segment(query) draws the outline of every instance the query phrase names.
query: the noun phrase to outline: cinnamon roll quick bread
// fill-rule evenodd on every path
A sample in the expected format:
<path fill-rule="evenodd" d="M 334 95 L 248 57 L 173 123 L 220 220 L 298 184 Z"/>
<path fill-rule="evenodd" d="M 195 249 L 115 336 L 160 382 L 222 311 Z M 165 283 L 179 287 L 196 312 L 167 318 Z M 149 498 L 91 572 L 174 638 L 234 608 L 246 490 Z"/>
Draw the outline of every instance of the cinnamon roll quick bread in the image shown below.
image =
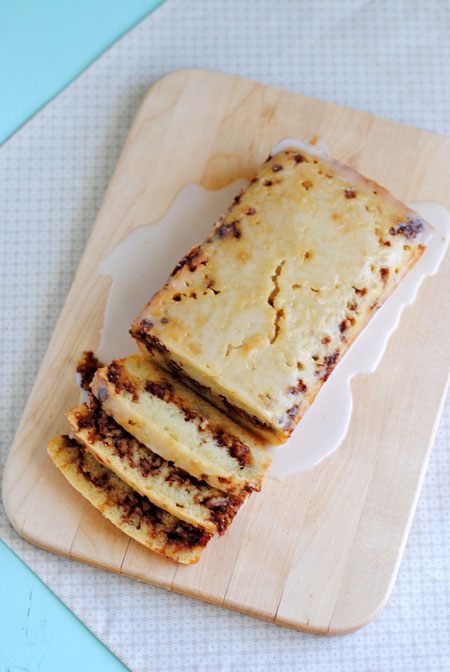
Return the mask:
<path fill-rule="evenodd" d="M 286 149 L 270 157 L 218 222 L 207 239 L 189 252 L 177 265 L 165 285 L 155 294 L 130 328 L 142 352 L 104 366 L 89 352 L 76 363 L 82 389 L 90 392 L 90 404 L 78 405 L 66 414 L 72 434 L 51 439 L 47 450 L 51 458 L 69 482 L 121 531 L 155 552 L 183 564 L 195 563 L 213 534 L 223 534 L 251 493 L 259 490 L 271 458 L 263 442 L 284 443 L 355 338 L 422 253 L 429 227 L 421 218 L 376 183 L 327 156 L 307 147 Z"/>
<path fill-rule="evenodd" d="M 305 150 L 289 149 L 270 157 L 247 187 L 242 191 L 205 241 L 191 250 L 176 266 L 164 287 L 151 299 L 132 326 L 131 333 L 156 364 L 164 368 L 270 442 L 282 443 L 287 439 L 347 349 L 424 250 L 424 221 L 379 185 L 329 157 Z"/>

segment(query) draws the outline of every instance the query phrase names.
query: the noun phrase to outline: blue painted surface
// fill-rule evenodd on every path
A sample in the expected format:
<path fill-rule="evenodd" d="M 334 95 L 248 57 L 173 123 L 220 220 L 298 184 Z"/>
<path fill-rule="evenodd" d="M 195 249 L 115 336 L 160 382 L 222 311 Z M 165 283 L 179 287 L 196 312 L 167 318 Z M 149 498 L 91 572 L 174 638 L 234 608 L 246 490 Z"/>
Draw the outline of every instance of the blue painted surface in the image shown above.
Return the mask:
<path fill-rule="evenodd" d="M 5 543 L 0 540 L 0 672 L 129 672 L 128 668 L 122 664 L 50 590 Z"/>
<path fill-rule="evenodd" d="M 160 4 L 162 0 L 0 0 L 0 144 L 79 74 L 109 46 Z"/>

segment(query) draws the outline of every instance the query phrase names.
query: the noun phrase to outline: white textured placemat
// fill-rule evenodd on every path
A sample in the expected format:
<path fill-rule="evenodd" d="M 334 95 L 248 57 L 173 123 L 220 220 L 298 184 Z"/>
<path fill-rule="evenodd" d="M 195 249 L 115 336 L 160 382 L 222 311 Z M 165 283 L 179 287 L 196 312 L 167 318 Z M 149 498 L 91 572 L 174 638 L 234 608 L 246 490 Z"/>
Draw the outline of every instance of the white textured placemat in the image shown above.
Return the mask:
<path fill-rule="evenodd" d="M 189 0 L 169 0 L 122 39 L 0 149 L 0 184 L 2 335 L 1 467 L 4 462 L 34 379 L 93 222 L 140 99 L 154 81 L 174 69 L 197 66 L 221 69 L 450 135 L 450 3 L 446 0 Z M 315 671 L 448 671 L 450 667 L 450 559 L 449 472 L 450 406 L 446 405 L 396 586 L 385 610 L 363 630 L 340 638 L 322 638 L 293 631 L 67 560 L 35 548 L 19 538 L 0 511 L 0 534 L 98 636 L 136 672 L 198 670 Z"/>

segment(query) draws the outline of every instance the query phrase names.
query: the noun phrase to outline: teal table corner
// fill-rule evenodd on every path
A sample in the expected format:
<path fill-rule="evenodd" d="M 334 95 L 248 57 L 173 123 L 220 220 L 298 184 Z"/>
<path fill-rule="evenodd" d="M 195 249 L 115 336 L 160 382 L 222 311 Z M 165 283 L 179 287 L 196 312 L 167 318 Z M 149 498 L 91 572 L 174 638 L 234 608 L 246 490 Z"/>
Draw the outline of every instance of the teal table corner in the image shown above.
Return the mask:
<path fill-rule="evenodd" d="M 130 672 L 128 668 L 86 627 L 3 541 L 0 540 L 0 672 Z"/>
<path fill-rule="evenodd" d="M 0 145 L 44 105 L 64 88 L 112 44 L 165 0 L 78 0 L 74 3 L 68 0 L 0 0 Z"/>

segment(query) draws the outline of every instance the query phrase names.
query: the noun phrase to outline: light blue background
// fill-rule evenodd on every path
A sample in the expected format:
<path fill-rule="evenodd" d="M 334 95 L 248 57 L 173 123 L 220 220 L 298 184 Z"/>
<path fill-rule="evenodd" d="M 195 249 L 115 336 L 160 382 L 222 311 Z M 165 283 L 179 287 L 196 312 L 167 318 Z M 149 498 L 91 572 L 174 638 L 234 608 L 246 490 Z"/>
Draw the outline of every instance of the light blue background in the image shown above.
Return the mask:
<path fill-rule="evenodd" d="M 0 672 L 129 672 L 128 668 L 118 660 L 16 555 L 0 539 Z"/>
<path fill-rule="evenodd" d="M 4 141 L 71 81 L 116 40 L 164 0 L 0 0 L 0 144 Z M 0 669 L 26 670 L 44 669 L 48 672 L 60 672 L 62 664 L 66 672 L 83 670 L 128 670 L 109 651 L 0 540 Z"/>
<path fill-rule="evenodd" d="M 164 0 L 0 0 L 0 144 L 4 141 L 45 104 L 67 85 L 116 40 L 160 4 Z"/>

